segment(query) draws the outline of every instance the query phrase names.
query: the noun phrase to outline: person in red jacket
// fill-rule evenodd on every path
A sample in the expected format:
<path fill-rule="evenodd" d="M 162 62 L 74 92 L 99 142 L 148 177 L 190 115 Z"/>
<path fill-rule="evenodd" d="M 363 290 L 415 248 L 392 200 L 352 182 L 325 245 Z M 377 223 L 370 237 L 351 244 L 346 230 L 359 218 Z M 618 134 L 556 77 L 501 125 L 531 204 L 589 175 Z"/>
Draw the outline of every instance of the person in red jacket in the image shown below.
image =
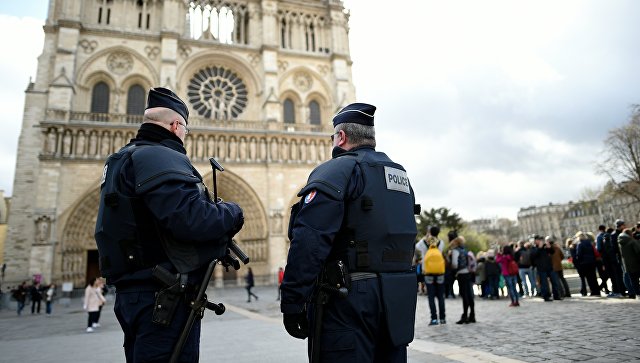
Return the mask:
<path fill-rule="evenodd" d="M 281 286 L 284 276 L 284 269 L 281 267 L 279 267 L 278 274 L 278 292 L 277 299 L 275 300 L 280 300 L 281 294 Z"/>

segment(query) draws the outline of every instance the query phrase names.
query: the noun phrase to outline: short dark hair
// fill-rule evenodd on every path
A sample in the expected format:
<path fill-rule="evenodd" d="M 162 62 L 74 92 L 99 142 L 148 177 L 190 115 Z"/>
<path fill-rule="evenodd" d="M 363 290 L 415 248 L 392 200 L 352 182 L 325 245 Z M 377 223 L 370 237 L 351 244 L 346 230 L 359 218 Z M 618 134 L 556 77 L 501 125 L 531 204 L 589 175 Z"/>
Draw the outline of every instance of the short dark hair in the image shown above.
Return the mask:
<path fill-rule="evenodd" d="M 431 226 L 429 230 L 429 234 L 432 236 L 437 237 L 440 232 L 440 228 L 437 226 Z"/>
<path fill-rule="evenodd" d="M 604 225 L 599 225 L 598 230 L 603 231 L 605 231 L 606 230 L 606 226 Z"/>

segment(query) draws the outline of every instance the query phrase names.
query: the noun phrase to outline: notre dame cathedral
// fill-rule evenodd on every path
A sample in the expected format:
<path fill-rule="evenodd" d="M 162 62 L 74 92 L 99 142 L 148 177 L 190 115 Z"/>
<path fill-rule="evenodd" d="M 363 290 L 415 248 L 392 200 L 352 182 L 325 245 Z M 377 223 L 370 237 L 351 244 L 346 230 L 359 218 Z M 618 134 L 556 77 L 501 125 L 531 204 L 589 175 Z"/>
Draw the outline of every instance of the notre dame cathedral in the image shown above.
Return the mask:
<path fill-rule="evenodd" d="M 239 203 L 245 214 L 245 228 L 236 236 L 241 247 L 251 256 L 254 273 L 269 283 L 279 267 L 285 264 L 288 247 L 287 230 L 289 211 L 312 168 L 330 157 L 333 113 L 355 100 L 348 39 L 348 14 L 341 0 L 51 0 L 44 31 L 44 49 L 38 59 L 37 77 L 25 91 L 25 103 L 5 249 L 6 281 L 10 283 L 39 278 L 46 283 L 73 282 L 75 287 L 83 287 L 88 278 L 99 275 L 97 247 L 93 236 L 99 200 L 99 182 L 106 157 L 127 143 L 138 131 L 149 88 L 159 86 L 172 89 L 190 106 L 189 132 L 185 144 L 188 154 L 211 189 L 213 179 L 208 157 L 215 157 L 226 169 L 217 175 L 218 196 Z M 225 281 L 235 283 L 243 272 L 216 270 L 214 280 L 219 287 Z"/>

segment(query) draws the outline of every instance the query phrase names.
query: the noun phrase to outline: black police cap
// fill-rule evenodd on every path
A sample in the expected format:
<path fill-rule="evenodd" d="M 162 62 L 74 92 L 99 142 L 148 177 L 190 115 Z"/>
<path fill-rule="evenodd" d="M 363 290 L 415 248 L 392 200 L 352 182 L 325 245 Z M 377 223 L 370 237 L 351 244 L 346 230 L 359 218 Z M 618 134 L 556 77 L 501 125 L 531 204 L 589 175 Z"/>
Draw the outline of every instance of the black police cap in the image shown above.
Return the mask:
<path fill-rule="evenodd" d="M 150 90 L 148 96 L 146 109 L 158 107 L 162 107 L 171 109 L 175 111 L 182 116 L 188 124 L 189 111 L 186 105 L 175 93 L 170 90 L 166 88 L 159 87 L 155 87 Z"/>
<path fill-rule="evenodd" d="M 369 126 L 374 126 L 374 115 L 376 107 L 372 105 L 364 103 L 353 103 L 348 105 L 335 115 L 333 119 L 333 126 L 343 123 L 355 123 L 364 125 Z"/>

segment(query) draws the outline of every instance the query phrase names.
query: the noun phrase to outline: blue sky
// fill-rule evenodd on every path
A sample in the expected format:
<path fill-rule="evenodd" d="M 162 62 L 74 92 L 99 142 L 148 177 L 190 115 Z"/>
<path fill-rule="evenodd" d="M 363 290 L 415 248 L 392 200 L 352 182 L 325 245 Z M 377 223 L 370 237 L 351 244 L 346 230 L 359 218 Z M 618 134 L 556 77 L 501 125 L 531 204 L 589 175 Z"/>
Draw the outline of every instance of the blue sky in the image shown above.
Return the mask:
<path fill-rule="evenodd" d="M 636 17 L 640 12 L 640 1 L 628 0 L 524 0 L 515 2 L 510 0 L 397 0 L 393 2 L 378 0 L 346 0 L 345 4 L 350 10 L 350 45 L 357 101 L 377 105 L 376 122 L 378 149 L 405 166 L 419 202 L 426 208 L 448 207 L 466 219 L 500 217 L 515 219 L 519 207 L 575 201 L 586 188 L 599 188 L 605 179 L 595 173 L 594 163 L 600 160 L 607 131 L 627 123 L 631 104 L 640 103 L 640 27 Z M 3 121 L 5 127 L 0 135 L 0 189 L 11 196 L 17 142 L 23 113 L 24 92 L 30 77 L 34 76 L 44 37 L 42 31 L 48 0 L 29 0 L 24 2 L 0 1 L 0 42 L 13 50 L 0 59 L 0 107 L 4 110 Z"/>

